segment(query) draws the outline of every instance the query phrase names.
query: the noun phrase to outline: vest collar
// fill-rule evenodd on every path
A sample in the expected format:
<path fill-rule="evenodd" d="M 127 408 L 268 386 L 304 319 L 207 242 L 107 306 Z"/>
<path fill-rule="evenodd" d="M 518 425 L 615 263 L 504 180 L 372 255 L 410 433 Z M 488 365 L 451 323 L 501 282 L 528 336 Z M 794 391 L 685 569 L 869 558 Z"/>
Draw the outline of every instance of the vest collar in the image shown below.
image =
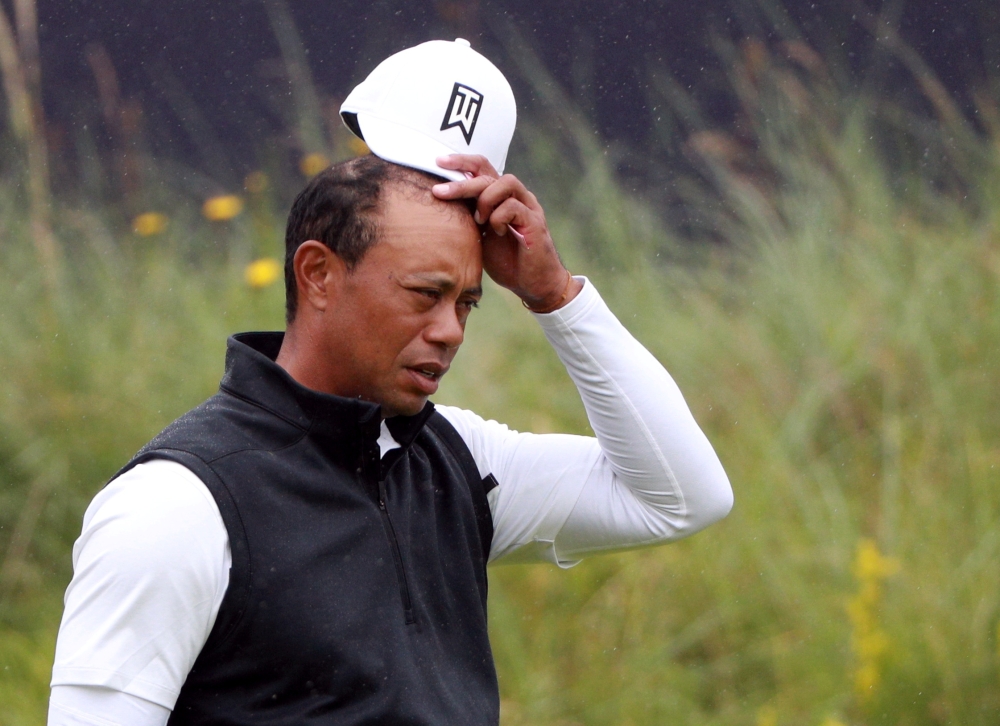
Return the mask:
<path fill-rule="evenodd" d="M 261 407 L 299 427 L 328 439 L 336 448 L 361 449 L 370 459 L 370 447 L 376 449 L 382 421 L 380 405 L 357 399 L 341 397 L 309 389 L 296 381 L 275 362 L 284 337 L 283 332 L 249 332 L 232 335 L 227 341 L 226 368 L 220 387 L 227 392 Z M 428 401 L 424 408 L 415 416 L 398 416 L 387 419 L 386 424 L 394 438 L 404 450 L 418 434 L 434 411 L 434 405 Z"/>

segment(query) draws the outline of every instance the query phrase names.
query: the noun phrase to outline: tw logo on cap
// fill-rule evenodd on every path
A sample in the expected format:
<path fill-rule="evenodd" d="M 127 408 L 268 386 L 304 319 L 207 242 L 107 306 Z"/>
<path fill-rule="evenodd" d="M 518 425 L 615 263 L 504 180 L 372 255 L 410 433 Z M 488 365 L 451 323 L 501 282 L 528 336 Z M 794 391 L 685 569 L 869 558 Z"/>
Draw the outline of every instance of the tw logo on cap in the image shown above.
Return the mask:
<path fill-rule="evenodd" d="M 484 98 L 482 94 L 468 86 L 455 82 L 441 128 L 442 131 L 455 127 L 460 127 L 467 144 L 471 144 L 472 138 Z"/>

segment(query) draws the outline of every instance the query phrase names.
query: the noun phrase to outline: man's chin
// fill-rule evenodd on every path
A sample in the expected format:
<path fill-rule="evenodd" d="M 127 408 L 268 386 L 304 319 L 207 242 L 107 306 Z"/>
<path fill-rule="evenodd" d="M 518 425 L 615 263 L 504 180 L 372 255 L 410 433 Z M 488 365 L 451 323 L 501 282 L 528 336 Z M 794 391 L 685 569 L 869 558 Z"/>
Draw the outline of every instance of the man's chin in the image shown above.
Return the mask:
<path fill-rule="evenodd" d="M 387 401 L 381 404 L 382 414 L 382 418 L 389 418 L 397 416 L 413 416 L 421 412 L 426 404 L 428 399 L 427 395 L 409 394 L 411 395 L 401 396 L 391 401 Z"/>
<path fill-rule="evenodd" d="M 425 406 L 430 396 L 437 392 L 440 381 L 440 377 L 432 379 L 422 375 L 412 368 L 403 368 L 395 386 L 387 392 L 381 403 L 384 419 L 399 415 L 410 416 L 418 414 Z"/>

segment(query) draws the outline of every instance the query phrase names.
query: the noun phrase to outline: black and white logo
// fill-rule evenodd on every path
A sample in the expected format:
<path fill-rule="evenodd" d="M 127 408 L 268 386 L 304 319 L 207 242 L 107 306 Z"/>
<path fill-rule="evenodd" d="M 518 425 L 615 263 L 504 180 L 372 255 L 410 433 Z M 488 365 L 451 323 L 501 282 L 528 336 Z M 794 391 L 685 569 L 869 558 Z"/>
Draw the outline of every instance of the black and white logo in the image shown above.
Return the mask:
<path fill-rule="evenodd" d="M 454 86 L 445 116 L 441 126 L 442 131 L 458 126 L 461 130 L 467 143 L 470 144 L 482 105 L 483 95 L 472 88 L 456 82 Z"/>

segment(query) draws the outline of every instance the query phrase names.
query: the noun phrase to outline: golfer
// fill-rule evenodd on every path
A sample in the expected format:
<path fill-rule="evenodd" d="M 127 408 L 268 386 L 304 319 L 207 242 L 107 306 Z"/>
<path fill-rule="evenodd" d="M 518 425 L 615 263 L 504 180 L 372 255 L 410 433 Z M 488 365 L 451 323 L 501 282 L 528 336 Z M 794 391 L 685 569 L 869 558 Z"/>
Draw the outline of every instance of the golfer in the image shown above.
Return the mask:
<path fill-rule="evenodd" d="M 515 122 L 513 93 L 498 69 L 462 41 L 425 43 L 387 58 L 345 101 L 341 114 L 374 154 L 336 165 L 314 178 L 293 203 L 286 232 L 287 330 L 283 333 L 245 333 L 230 338 L 220 391 L 159 434 L 96 496 L 85 515 L 57 644 L 49 716 L 49 726 L 186 724 L 243 726 L 499 724 L 499 696 L 486 618 L 488 562 L 549 562 L 567 568 L 589 553 L 669 542 L 696 532 L 729 513 L 733 498 L 726 474 L 667 371 L 620 324 L 588 280 L 570 275 L 557 256 L 540 203 L 516 177 L 502 173 Z M 521 433 L 462 409 L 429 403 L 462 343 L 467 320 L 481 298 L 483 272 L 517 295 L 535 318 L 578 389 L 596 437 Z"/>

